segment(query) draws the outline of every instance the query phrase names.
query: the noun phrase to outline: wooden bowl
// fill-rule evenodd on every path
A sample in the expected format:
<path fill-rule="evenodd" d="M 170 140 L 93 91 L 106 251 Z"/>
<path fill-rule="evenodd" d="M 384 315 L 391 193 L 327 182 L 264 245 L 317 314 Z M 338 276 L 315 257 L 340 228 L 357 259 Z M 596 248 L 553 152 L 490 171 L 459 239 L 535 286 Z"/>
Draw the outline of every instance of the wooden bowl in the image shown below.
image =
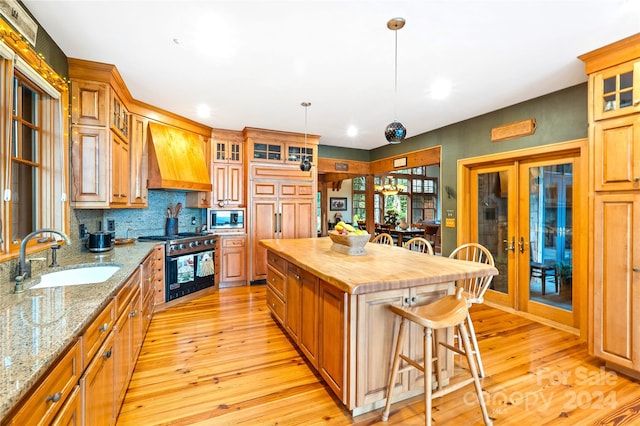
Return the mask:
<path fill-rule="evenodd" d="M 332 250 L 349 255 L 366 255 L 365 246 L 370 240 L 371 235 L 367 233 L 358 235 L 348 235 L 340 234 L 335 231 L 329 231 L 329 236 L 333 243 L 331 247 Z"/>

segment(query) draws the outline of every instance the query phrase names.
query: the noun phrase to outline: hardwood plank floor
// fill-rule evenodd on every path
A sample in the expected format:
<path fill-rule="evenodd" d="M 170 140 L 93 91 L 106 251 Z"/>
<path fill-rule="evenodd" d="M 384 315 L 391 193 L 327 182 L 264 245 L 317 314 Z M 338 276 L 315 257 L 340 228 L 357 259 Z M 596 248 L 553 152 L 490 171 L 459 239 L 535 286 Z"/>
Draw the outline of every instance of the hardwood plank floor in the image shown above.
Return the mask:
<path fill-rule="evenodd" d="M 380 421 L 380 410 L 352 418 L 313 371 L 271 317 L 266 305 L 265 286 L 253 286 L 222 289 L 190 301 L 179 304 L 155 315 L 145 339 L 117 424 L 128 425 L 418 425 L 424 424 L 424 405 L 420 397 L 394 404 L 387 424 Z M 640 386 L 637 382 L 605 369 L 602 362 L 588 355 L 587 345 L 576 336 L 484 305 L 474 305 L 472 312 L 487 376 L 482 382 L 488 408 L 495 425 L 640 425 Z M 477 425 L 482 423 L 473 387 L 469 386 L 435 401 L 433 414 L 436 425 Z M 466 365 L 461 357 L 456 357 L 457 365 Z"/>

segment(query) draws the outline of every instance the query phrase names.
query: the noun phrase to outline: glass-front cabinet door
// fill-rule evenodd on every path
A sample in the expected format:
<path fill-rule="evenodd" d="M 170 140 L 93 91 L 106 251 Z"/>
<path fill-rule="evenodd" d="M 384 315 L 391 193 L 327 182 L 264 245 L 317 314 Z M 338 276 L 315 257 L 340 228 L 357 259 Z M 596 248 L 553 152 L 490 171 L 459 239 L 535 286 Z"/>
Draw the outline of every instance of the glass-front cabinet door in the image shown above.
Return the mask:
<path fill-rule="evenodd" d="M 640 61 L 635 61 L 622 64 L 616 67 L 608 68 L 604 71 L 593 75 L 594 83 L 594 119 L 599 120 L 633 113 L 640 112 Z"/>

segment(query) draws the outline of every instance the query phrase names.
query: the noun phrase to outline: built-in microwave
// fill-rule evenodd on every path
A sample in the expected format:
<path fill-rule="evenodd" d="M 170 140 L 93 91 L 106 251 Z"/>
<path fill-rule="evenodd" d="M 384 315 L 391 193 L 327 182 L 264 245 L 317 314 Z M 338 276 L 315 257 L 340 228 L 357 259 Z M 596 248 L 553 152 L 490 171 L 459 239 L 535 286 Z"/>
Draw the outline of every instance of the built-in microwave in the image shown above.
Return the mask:
<path fill-rule="evenodd" d="M 207 213 L 208 220 L 207 226 L 209 231 L 244 231 L 245 227 L 245 209 L 218 209 L 208 208 Z"/>

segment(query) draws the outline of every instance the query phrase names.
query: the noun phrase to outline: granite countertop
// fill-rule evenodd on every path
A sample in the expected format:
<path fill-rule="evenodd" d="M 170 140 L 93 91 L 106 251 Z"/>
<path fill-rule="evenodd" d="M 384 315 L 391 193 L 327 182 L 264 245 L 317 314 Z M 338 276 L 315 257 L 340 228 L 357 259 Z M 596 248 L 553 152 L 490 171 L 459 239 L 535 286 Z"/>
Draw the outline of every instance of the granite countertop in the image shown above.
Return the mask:
<path fill-rule="evenodd" d="M 111 264 L 120 266 L 113 276 L 103 283 L 47 288 L 34 290 L 30 289 L 40 281 L 38 275 L 24 282 L 25 292 L 18 294 L 13 294 L 13 283 L 2 283 L 3 293 L 0 298 L 0 352 L 3 363 L 0 375 L 0 418 L 4 417 L 7 413 L 31 387 L 68 345 L 83 329 L 109 300 L 153 248 L 155 243 L 136 242 L 132 244 L 117 246 L 111 251 L 104 253 L 92 253 L 85 250 L 78 250 L 58 255 L 58 261 L 62 266 L 41 271 L 47 273 L 78 265 L 91 264 Z"/>
<path fill-rule="evenodd" d="M 332 241 L 328 236 L 319 238 L 289 239 L 277 239 L 261 240 L 259 244 L 294 264 L 308 271 L 342 291 L 352 294 L 360 294 L 400 289 L 459 280 L 478 276 L 497 275 L 499 270 L 489 265 L 414 252 L 401 247 L 370 243 L 365 244 L 366 255 L 348 255 L 331 249 Z"/>

